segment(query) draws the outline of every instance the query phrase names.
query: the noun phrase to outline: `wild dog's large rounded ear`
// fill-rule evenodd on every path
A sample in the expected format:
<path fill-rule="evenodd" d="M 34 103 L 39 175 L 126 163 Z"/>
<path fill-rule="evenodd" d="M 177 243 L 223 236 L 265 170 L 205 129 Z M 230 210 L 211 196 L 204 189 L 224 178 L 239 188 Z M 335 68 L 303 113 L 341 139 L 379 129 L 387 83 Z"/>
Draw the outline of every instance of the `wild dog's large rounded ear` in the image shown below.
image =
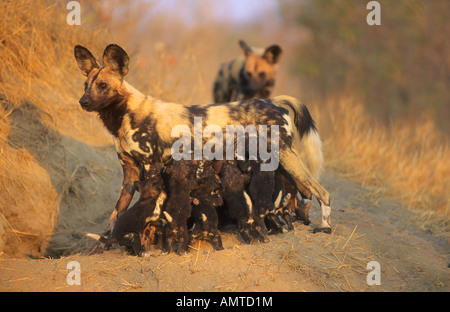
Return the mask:
<path fill-rule="evenodd" d="M 88 76 L 91 71 L 95 68 L 99 68 L 99 66 L 96 61 L 92 54 L 91 54 L 89 50 L 77 44 L 74 48 L 74 55 L 77 61 L 77 63 L 80 69 L 85 76 Z"/>
<path fill-rule="evenodd" d="M 280 59 L 282 54 L 282 50 L 280 46 L 276 45 L 272 45 L 267 48 L 266 49 L 264 52 L 262 57 L 267 60 L 270 64 L 274 64 L 278 63 Z"/>
<path fill-rule="evenodd" d="M 104 67 L 116 73 L 121 77 L 125 76 L 128 72 L 129 61 L 129 57 L 125 51 L 119 46 L 114 44 L 109 44 L 105 49 L 103 56 L 103 61 Z"/>
<path fill-rule="evenodd" d="M 243 51 L 245 55 L 246 56 L 247 56 L 253 52 L 253 51 L 243 40 L 239 40 L 239 44 Z"/>

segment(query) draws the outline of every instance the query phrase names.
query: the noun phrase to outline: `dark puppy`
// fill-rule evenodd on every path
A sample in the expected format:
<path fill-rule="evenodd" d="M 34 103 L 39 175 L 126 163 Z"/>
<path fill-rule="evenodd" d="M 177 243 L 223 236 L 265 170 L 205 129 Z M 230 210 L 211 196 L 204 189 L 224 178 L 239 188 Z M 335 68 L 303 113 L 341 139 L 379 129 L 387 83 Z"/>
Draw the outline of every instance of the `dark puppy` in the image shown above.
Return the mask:
<path fill-rule="evenodd" d="M 251 178 L 247 189 L 253 205 L 253 217 L 256 224 L 261 229 L 261 233 L 265 236 L 268 232 L 264 221 L 270 213 L 274 213 L 274 204 L 272 199 L 272 195 L 274 191 L 274 171 L 262 171 L 261 168 L 260 161 L 254 160 L 247 161 L 237 161 L 239 167 L 242 171 L 251 173 Z"/>
<path fill-rule="evenodd" d="M 115 243 L 126 248 L 129 253 L 135 255 L 141 255 L 144 250 L 145 245 L 148 239 L 153 240 L 145 235 L 144 230 L 152 225 L 155 228 L 160 227 L 161 225 L 159 216 L 161 212 L 163 204 L 167 196 L 164 190 L 164 185 L 161 174 L 163 166 L 161 163 L 155 163 L 146 174 L 144 181 L 140 182 L 136 181 L 134 186 L 140 191 L 140 197 L 137 203 L 130 208 L 119 215 L 116 224 L 108 238 L 95 234 L 87 234 L 88 236 L 97 240 L 104 244 L 106 248 L 110 248 L 111 245 Z"/>
<path fill-rule="evenodd" d="M 261 170 L 261 165 L 264 161 L 249 160 L 251 161 L 247 161 L 237 162 L 243 172 L 251 172 L 251 180 L 248 186 L 248 192 L 252 200 L 254 209 L 254 218 L 257 225 L 261 228 L 263 233 L 266 234 L 269 232 L 286 232 L 291 229 L 285 220 L 282 218 L 283 214 L 283 209 L 287 203 L 287 197 L 291 197 L 286 192 L 279 175 L 278 169 L 275 171 L 265 171 Z"/>
<path fill-rule="evenodd" d="M 280 232 L 286 232 L 290 231 L 294 229 L 293 223 L 293 219 L 289 210 L 289 204 L 292 196 L 291 194 L 292 190 L 287 188 L 286 187 L 282 175 L 279 168 L 274 172 L 274 190 L 273 194 L 274 208 L 273 217 L 272 224 L 276 223 L 272 230 Z"/>
<path fill-rule="evenodd" d="M 194 221 L 194 225 L 191 231 L 190 240 L 191 244 L 200 239 L 206 240 L 210 240 L 213 246 L 217 250 L 223 250 L 222 240 L 218 230 L 218 217 L 216 208 L 223 205 L 223 199 L 220 192 L 221 186 L 215 174 L 215 171 L 210 161 L 200 161 L 196 174 L 196 178 L 198 185 L 191 193 L 192 203 L 192 217 Z"/>
<path fill-rule="evenodd" d="M 195 175 L 196 165 L 191 160 L 181 160 L 179 161 L 174 161 L 173 164 L 166 168 L 166 173 L 170 174 L 169 189 L 169 196 L 165 210 L 163 212 L 165 218 L 168 222 L 165 230 L 166 232 L 166 241 L 162 250 L 170 252 L 175 242 L 179 242 L 178 251 L 180 254 L 187 251 L 189 239 L 187 222 L 191 215 L 190 193 L 197 185 Z"/>
<path fill-rule="evenodd" d="M 250 181 L 250 173 L 243 173 L 238 167 L 236 161 L 227 161 L 223 163 L 220 177 L 221 177 L 223 193 L 223 197 L 227 212 L 230 218 L 237 224 L 238 230 L 242 238 L 247 244 L 252 241 L 251 232 L 255 234 L 261 241 L 268 241 L 262 228 L 255 220 L 252 201 L 246 190 L 246 186 Z"/>

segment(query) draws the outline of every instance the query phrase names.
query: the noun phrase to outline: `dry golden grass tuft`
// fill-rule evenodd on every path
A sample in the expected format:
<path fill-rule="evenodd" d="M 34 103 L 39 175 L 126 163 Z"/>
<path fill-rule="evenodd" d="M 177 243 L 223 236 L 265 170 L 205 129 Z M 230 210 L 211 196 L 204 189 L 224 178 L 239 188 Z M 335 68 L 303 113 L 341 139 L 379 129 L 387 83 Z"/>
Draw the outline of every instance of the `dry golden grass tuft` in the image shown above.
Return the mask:
<path fill-rule="evenodd" d="M 70 27 L 65 20 L 67 11 L 64 4 L 47 1 L 20 1 L 1 1 L 0 9 L 0 113 L 0 224 L 3 229 L 0 233 L 1 249 L 10 256 L 43 256 L 59 217 L 61 202 L 70 181 L 75 163 L 70 163 L 70 159 L 76 159 L 69 146 L 65 143 L 71 139 L 75 142 L 82 141 L 94 146 L 111 145 L 111 139 L 98 124 L 96 118 L 82 113 L 76 104 L 83 78 L 73 79 L 77 65 L 73 61 L 73 45 L 81 43 L 97 46 L 94 34 L 101 38 L 101 31 L 87 32 L 81 27 Z M 91 130 L 88 135 L 86 129 Z"/>

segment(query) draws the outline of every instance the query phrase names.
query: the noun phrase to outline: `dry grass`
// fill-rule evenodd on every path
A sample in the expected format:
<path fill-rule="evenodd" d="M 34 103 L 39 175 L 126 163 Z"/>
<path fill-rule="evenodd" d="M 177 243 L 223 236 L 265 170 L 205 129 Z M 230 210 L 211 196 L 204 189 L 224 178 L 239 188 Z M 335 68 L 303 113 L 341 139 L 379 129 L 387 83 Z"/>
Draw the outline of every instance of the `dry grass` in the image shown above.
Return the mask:
<path fill-rule="evenodd" d="M 64 4 L 47 1 L 1 1 L 0 6 L 0 94 L 0 156 L 0 226 L 7 230 L 2 233 L 0 240 L 9 243 L 1 246 L 9 255 L 20 256 L 24 254 L 39 256 L 44 254 L 58 217 L 62 198 L 71 181 L 74 170 L 78 164 L 72 161 L 77 156 L 67 157 L 73 153 L 64 142 L 67 138 L 82 140 L 94 146 L 110 144 L 110 139 L 98 126 L 95 116 L 82 115 L 77 103 L 77 99 L 82 79 L 73 79 L 75 70 L 73 59 L 73 45 L 82 42 L 96 46 L 95 35 L 100 36 L 100 32 L 87 33 L 81 28 L 70 27 L 65 21 L 66 11 Z M 91 134 L 86 134 L 86 129 L 90 129 Z"/>
<path fill-rule="evenodd" d="M 398 199 L 405 205 L 420 212 L 422 225 L 433 233 L 441 233 L 450 231 L 450 225 L 448 221 L 450 204 L 449 196 L 450 190 L 450 152 L 448 138 L 435 129 L 433 121 L 427 120 L 421 122 L 409 120 L 394 120 L 391 125 L 385 125 L 378 123 L 370 117 L 361 104 L 349 99 L 341 99 L 328 102 L 316 108 L 315 116 L 319 118 L 319 126 L 325 142 L 326 156 L 326 164 L 329 169 L 338 171 L 351 178 L 359 180 L 363 185 L 378 188 L 376 193 L 391 196 Z"/>

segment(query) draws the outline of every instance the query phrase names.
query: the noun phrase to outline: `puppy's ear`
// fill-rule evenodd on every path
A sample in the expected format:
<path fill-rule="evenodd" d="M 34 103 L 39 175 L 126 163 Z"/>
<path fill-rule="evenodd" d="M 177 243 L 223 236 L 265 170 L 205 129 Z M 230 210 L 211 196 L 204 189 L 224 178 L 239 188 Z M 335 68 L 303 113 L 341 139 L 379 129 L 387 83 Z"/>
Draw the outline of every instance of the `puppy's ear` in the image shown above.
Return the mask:
<path fill-rule="evenodd" d="M 173 175 L 174 172 L 173 165 L 171 166 L 169 166 L 165 168 L 165 172 L 170 175 Z"/>
<path fill-rule="evenodd" d="M 88 76 L 91 71 L 95 68 L 99 68 L 99 66 L 97 62 L 89 50 L 77 44 L 74 48 L 74 55 L 76 59 L 78 66 L 83 74 L 83 75 Z"/>
<path fill-rule="evenodd" d="M 245 56 L 247 56 L 254 52 L 253 51 L 243 40 L 239 40 L 239 44 L 244 53 Z"/>
<path fill-rule="evenodd" d="M 243 174 L 244 185 L 245 184 L 251 183 L 250 182 L 252 174 L 250 173 L 247 173 Z"/>
<path fill-rule="evenodd" d="M 278 63 L 280 59 L 282 54 L 282 50 L 280 46 L 276 45 L 272 45 L 267 48 L 266 49 L 263 54 L 262 57 L 266 60 L 271 64 L 273 65 Z"/>
<path fill-rule="evenodd" d="M 125 51 L 119 46 L 114 44 L 109 44 L 105 49 L 103 56 L 103 61 L 104 67 L 110 70 L 118 75 L 122 78 L 128 73 L 129 57 Z"/>

